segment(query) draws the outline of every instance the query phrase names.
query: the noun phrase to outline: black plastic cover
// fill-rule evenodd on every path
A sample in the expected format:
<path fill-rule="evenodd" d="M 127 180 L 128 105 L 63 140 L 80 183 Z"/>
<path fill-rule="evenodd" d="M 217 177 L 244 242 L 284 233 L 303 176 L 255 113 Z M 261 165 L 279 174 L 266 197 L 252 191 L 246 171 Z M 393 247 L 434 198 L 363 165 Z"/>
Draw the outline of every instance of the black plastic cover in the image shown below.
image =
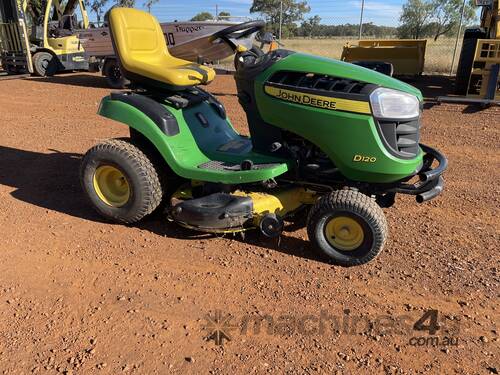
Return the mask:
<path fill-rule="evenodd" d="M 376 122 L 378 132 L 387 150 L 393 155 L 399 158 L 406 159 L 411 159 L 416 157 L 419 153 L 420 127 L 420 118 L 405 120 L 384 120 L 378 119 Z"/>
<path fill-rule="evenodd" d="M 167 108 L 148 96 L 138 94 L 130 93 L 113 92 L 110 99 L 123 102 L 136 108 L 142 112 L 147 116 L 159 127 L 162 132 L 168 136 L 172 136 L 178 134 L 180 131 L 177 121 L 171 112 Z"/>
<path fill-rule="evenodd" d="M 171 210 L 171 217 L 176 221 L 195 227 L 206 229 L 226 229 L 240 227 L 244 225 L 248 220 L 252 218 L 253 203 L 251 197 L 244 197 L 223 193 L 215 193 L 200 198 L 184 201 L 174 206 Z"/>

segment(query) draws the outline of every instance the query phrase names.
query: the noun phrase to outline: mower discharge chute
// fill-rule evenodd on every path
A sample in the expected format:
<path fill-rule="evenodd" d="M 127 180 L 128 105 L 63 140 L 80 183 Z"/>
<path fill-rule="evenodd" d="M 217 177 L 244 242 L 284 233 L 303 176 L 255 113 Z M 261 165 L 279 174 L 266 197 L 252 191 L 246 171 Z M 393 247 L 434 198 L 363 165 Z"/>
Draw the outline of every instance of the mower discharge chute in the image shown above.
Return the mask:
<path fill-rule="evenodd" d="M 247 115 L 250 137 L 242 136 L 235 131 L 222 105 L 214 96 L 198 87 L 210 83 L 216 75 L 211 68 L 175 58 L 168 53 L 159 24 L 154 17 L 139 10 L 115 8 L 109 14 L 110 29 L 122 72 L 135 85 L 131 92 L 113 93 L 102 100 L 99 111 L 101 115 L 130 126 L 130 139 L 105 141 L 89 150 L 83 159 L 81 172 L 82 184 L 91 204 L 105 217 L 124 223 L 137 222 L 160 207 L 166 207 L 169 218 L 185 227 L 208 232 L 236 232 L 258 227 L 268 237 L 279 236 L 285 221 L 307 217 L 307 231 L 314 248 L 325 254 L 336 264 L 355 265 L 368 262 L 382 251 L 388 231 L 382 207 L 392 206 L 396 193 L 413 194 L 419 203 L 437 196 L 443 189 L 442 175 L 447 161 L 438 151 L 419 143 L 422 96 L 418 90 L 395 79 L 355 65 L 280 49 L 265 53 L 255 47 L 250 50 L 237 45 L 233 36 L 222 30 L 215 38 L 230 45 L 235 50 L 236 80 L 239 101 Z M 242 36 L 263 28 L 263 22 L 251 21 L 228 31 Z"/>

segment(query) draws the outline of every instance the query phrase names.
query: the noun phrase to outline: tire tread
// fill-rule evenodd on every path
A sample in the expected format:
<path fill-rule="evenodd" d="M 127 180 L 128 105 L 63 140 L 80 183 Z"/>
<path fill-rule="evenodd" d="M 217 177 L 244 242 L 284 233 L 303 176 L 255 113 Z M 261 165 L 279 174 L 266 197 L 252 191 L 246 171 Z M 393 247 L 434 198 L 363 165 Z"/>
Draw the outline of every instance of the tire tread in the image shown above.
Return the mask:
<path fill-rule="evenodd" d="M 388 234 L 388 225 L 384 214 L 382 210 L 375 200 L 364 194 L 352 189 L 346 189 L 344 190 L 337 190 L 320 198 L 316 204 L 310 210 L 307 221 L 308 223 L 307 228 L 308 236 L 315 246 L 314 247 L 324 255 L 325 254 L 314 240 L 315 223 L 320 217 L 326 213 L 338 210 L 342 210 L 354 212 L 363 217 L 374 230 L 374 241 L 375 245 L 371 251 L 363 257 L 355 258 L 340 262 L 334 258 L 332 262 L 346 266 L 351 266 L 360 265 L 368 262 L 375 258 L 384 247 Z"/>
<path fill-rule="evenodd" d="M 140 183 L 146 193 L 138 209 L 129 216 L 112 217 L 117 221 L 128 224 L 136 222 L 150 214 L 160 205 L 163 195 L 163 191 L 158 173 L 150 159 L 138 147 L 127 141 L 122 139 L 108 139 L 90 148 L 85 155 L 82 162 L 82 172 L 85 165 L 89 158 L 96 153 L 101 154 L 107 154 L 118 153 L 129 162 L 138 173 L 140 179 Z"/>

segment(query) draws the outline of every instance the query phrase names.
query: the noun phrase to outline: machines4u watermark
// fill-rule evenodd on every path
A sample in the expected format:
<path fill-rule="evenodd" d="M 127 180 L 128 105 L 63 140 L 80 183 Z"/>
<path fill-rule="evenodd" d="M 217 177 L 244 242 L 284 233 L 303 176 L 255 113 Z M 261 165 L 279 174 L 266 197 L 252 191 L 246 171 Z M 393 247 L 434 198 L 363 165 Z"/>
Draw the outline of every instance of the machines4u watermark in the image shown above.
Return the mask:
<path fill-rule="evenodd" d="M 203 328 L 206 333 L 205 339 L 212 341 L 217 345 L 223 345 L 239 336 L 277 335 L 282 336 L 303 335 L 308 336 L 337 335 L 357 335 L 362 334 L 377 339 L 383 336 L 402 336 L 408 338 L 408 344 L 414 346 L 446 346 L 458 345 L 458 336 L 460 329 L 459 320 L 440 320 L 438 310 L 428 310 L 418 315 L 394 315 L 384 314 L 372 316 L 363 314 L 356 314 L 347 308 L 336 314 L 326 310 L 321 310 L 314 314 L 299 315 L 287 314 L 244 314 L 239 316 L 220 310 L 208 313 L 204 317 Z"/>

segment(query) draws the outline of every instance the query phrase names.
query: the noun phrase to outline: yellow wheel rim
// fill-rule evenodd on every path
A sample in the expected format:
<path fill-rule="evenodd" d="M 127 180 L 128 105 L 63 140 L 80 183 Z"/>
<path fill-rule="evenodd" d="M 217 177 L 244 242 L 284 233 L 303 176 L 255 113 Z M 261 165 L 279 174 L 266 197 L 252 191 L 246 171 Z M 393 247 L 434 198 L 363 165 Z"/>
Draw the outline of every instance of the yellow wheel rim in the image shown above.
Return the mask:
<path fill-rule="evenodd" d="M 357 221 L 350 217 L 344 216 L 339 216 L 331 219 L 327 224 L 325 228 L 325 233 L 328 243 L 337 249 L 344 251 L 350 251 L 356 249 L 363 243 L 364 237 L 364 232 L 362 226 Z"/>
<path fill-rule="evenodd" d="M 120 207 L 126 204 L 130 197 L 130 186 L 124 174 L 116 167 L 108 165 L 101 165 L 96 170 L 93 179 L 94 188 L 96 193 L 103 202 L 112 207 Z"/>

